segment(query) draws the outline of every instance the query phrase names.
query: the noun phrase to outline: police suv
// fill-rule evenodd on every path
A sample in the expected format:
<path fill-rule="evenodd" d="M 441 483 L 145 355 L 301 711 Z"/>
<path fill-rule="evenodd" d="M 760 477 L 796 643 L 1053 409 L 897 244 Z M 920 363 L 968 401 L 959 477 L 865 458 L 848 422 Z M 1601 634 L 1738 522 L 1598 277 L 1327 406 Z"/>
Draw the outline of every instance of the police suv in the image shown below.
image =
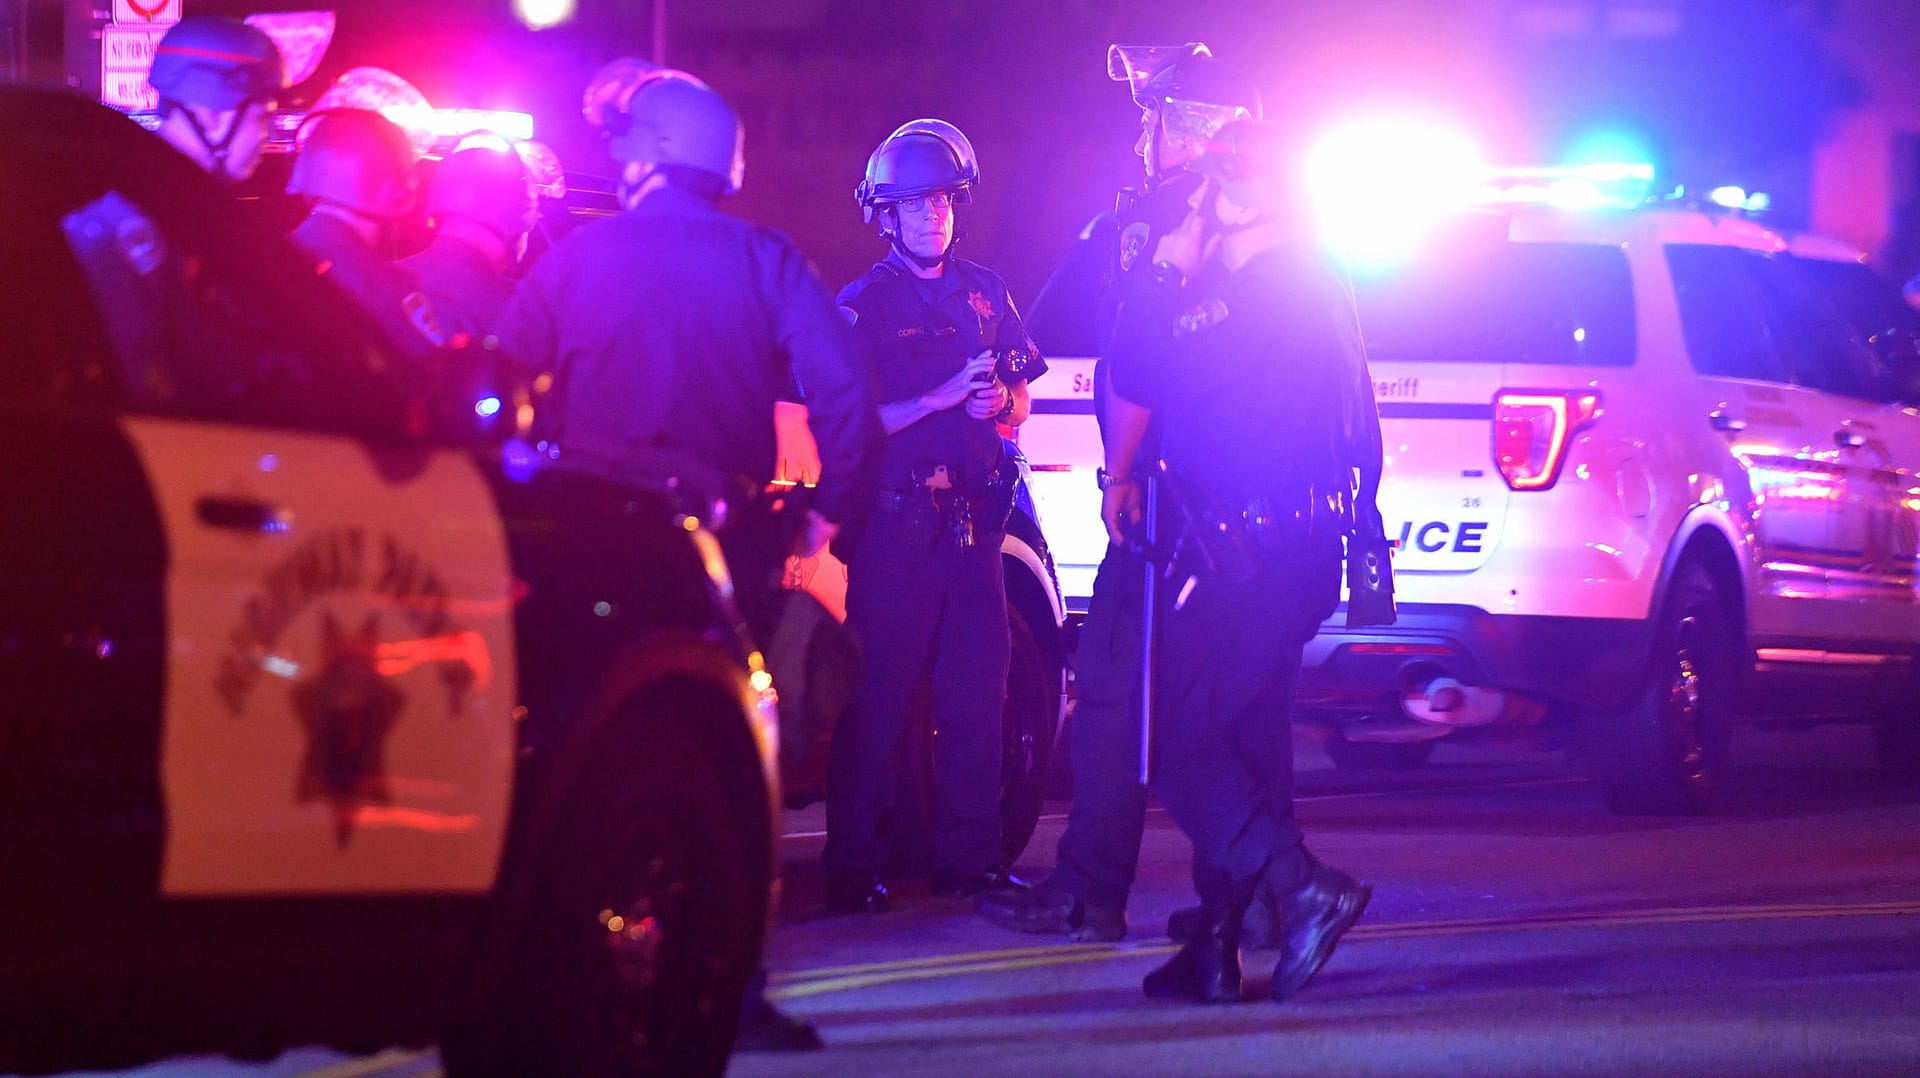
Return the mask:
<path fill-rule="evenodd" d="M 1915 563 L 1920 529 L 1920 388 L 1914 384 L 1915 319 L 1854 253 L 1834 243 L 1780 235 L 1736 213 L 1650 204 L 1611 206 L 1578 176 L 1534 179 L 1531 194 L 1447 216 L 1387 273 L 1355 273 L 1356 297 L 1381 416 L 1386 460 L 1379 501 L 1392 539 L 1400 618 L 1389 628 L 1348 629 L 1338 612 L 1306 648 L 1302 716 L 1334 728 L 1328 751 L 1343 766 L 1415 766 L 1438 738 L 1466 726 L 1576 720 L 1592 768 L 1611 805 L 1622 812 L 1701 812 L 1714 799 L 1736 717 L 1768 722 L 1871 721 L 1885 770 L 1900 781 L 1920 781 L 1920 714 L 1914 704 L 1920 635 Z M 1066 455 L 1027 439 L 1037 467 Z M 1091 482 L 1068 493 L 1092 503 Z M 1555 204 L 1570 189 L 1581 206 Z"/>
<path fill-rule="evenodd" d="M 537 469 L 506 432 L 526 419 L 483 357 L 449 353 L 435 371 L 404 368 L 356 313 L 277 240 L 254 232 L 210 178 L 122 116 L 67 94 L 0 89 L 0 170 L 11 203 L 0 274 L 8 321 L 0 350 L 0 494 L 9 510 L 0 552 L 0 1072 L 123 1065 L 176 1052 L 222 1051 L 257 1058 L 299 1042 L 363 1049 L 440 1037 L 450 1073 L 717 1073 L 724 1067 L 743 989 L 760 962 L 775 867 L 776 744 L 769 677 L 739 631 L 724 562 L 702 523 L 649 492 Z"/>
<path fill-rule="evenodd" d="M 1741 216 L 1692 208 L 1555 206 L 1548 200 L 1460 214 L 1435 227 L 1404 265 L 1354 281 L 1387 447 L 1381 503 L 1397 539 L 1400 622 L 1386 630 L 1346 630 L 1336 616 L 1309 647 L 1308 665 L 1318 686 L 1355 697 L 1398 691 L 1405 716 L 1440 727 L 1582 717 L 1587 755 L 1611 805 L 1624 812 L 1694 812 L 1709 806 L 1723 772 L 1735 717 L 1771 722 L 1871 721 L 1886 771 L 1901 781 L 1920 779 L 1920 721 L 1911 704 L 1920 627 L 1915 581 L 1920 455 L 1912 319 L 1853 253 L 1835 243 L 1785 237 Z M 1343 747 L 1417 754 L 1392 737 L 1368 742 L 1375 713 L 1347 711 Z"/>

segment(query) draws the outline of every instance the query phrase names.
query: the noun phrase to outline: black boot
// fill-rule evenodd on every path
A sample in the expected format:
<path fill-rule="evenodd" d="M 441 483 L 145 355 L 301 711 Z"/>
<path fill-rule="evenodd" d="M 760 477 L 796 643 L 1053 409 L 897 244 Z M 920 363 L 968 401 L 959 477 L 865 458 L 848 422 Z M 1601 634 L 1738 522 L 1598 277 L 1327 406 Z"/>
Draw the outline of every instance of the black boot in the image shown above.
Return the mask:
<path fill-rule="evenodd" d="M 1148 974 L 1143 981 L 1143 989 L 1148 998 L 1218 1003 L 1238 1002 L 1240 998 L 1241 972 L 1239 949 L 1242 919 L 1257 887 L 1258 876 L 1234 885 L 1224 900 L 1202 901 L 1195 933 L 1166 964 Z"/>
<path fill-rule="evenodd" d="M 1279 911 L 1285 927 L 1285 949 L 1275 969 L 1269 997 L 1284 1001 L 1299 991 L 1328 960 L 1341 936 L 1357 921 L 1371 897 L 1371 887 L 1359 883 L 1347 873 L 1316 862 L 1306 882 L 1281 899 Z"/>

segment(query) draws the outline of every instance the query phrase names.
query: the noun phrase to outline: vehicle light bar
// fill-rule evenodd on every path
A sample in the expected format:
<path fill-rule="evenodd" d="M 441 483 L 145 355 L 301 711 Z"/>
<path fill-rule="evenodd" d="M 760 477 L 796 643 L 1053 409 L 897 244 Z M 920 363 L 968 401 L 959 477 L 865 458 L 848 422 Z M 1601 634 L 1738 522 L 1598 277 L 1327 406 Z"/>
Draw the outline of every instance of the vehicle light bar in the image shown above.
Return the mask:
<path fill-rule="evenodd" d="M 1599 393 L 1588 391 L 1545 391 L 1501 390 L 1495 397 L 1492 448 L 1493 459 L 1509 488 L 1517 491 L 1549 489 L 1558 479 L 1573 434 L 1594 422 L 1601 413 Z"/>

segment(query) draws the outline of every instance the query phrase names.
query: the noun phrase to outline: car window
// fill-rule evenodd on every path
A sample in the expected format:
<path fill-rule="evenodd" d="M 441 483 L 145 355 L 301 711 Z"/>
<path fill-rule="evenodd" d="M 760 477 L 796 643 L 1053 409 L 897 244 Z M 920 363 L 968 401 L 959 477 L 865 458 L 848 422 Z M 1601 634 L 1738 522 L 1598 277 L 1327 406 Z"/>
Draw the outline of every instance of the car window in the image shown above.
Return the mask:
<path fill-rule="evenodd" d="M 1468 362 L 1577 365 L 1618 367 L 1632 364 L 1635 353 L 1634 313 L 1628 264 L 1621 249 L 1587 244 L 1515 243 L 1482 234 L 1454 239 L 1438 236 L 1411 262 L 1388 273 L 1355 277 L 1356 300 L 1370 360 L 1381 362 Z"/>
<path fill-rule="evenodd" d="M 1874 398 L 1874 361 L 1864 342 L 1836 306 L 1784 257 L 1753 257 L 1752 263 L 1770 333 L 1795 384 L 1855 399 Z"/>
<path fill-rule="evenodd" d="M 1786 383 L 1792 378 L 1774 344 L 1761 310 L 1761 301 L 1750 265 L 1764 256 L 1736 248 L 1706 245 L 1669 244 L 1664 251 L 1673 284 L 1690 362 L 1697 372 L 1706 376 Z"/>
<path fill-rule="evenodd" d="M 31 189 L 16 187 L 7 243 L 0 245 L 0 300 L 7 311 L 4 334 L 0 334 L 0 408 L 35 411 L 93 406 L 103 409 L 114 403 L 112 357 L 101 322 L 89 299 L 85 279 L 58 226 L 58 216 L 43 204 L 36 204 Z"/>

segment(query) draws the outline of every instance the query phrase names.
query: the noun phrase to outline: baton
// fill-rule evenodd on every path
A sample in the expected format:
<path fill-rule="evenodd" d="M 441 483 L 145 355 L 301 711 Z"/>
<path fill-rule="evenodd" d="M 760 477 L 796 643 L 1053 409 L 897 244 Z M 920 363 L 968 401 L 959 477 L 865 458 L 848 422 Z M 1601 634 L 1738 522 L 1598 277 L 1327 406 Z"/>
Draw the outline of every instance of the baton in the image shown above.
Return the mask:
<path fill-rule="evenodd" d="M 1158 504 L 1159 484 L 1156 468 L 1135 469 L 1144 473 L 1141 481 L 1144 523 L 1143 590 L 1142 594 L 1140 696 L 1138 720 L 1139 731 L 1139 783 L 1144 786 L 1149 784 L 1151 769 L 1150 757 L 1154 708 L 1154 675 L 1157 628 L 1157 590 L 1159 569 L 1155 557 L 1160 537 Z"/>

